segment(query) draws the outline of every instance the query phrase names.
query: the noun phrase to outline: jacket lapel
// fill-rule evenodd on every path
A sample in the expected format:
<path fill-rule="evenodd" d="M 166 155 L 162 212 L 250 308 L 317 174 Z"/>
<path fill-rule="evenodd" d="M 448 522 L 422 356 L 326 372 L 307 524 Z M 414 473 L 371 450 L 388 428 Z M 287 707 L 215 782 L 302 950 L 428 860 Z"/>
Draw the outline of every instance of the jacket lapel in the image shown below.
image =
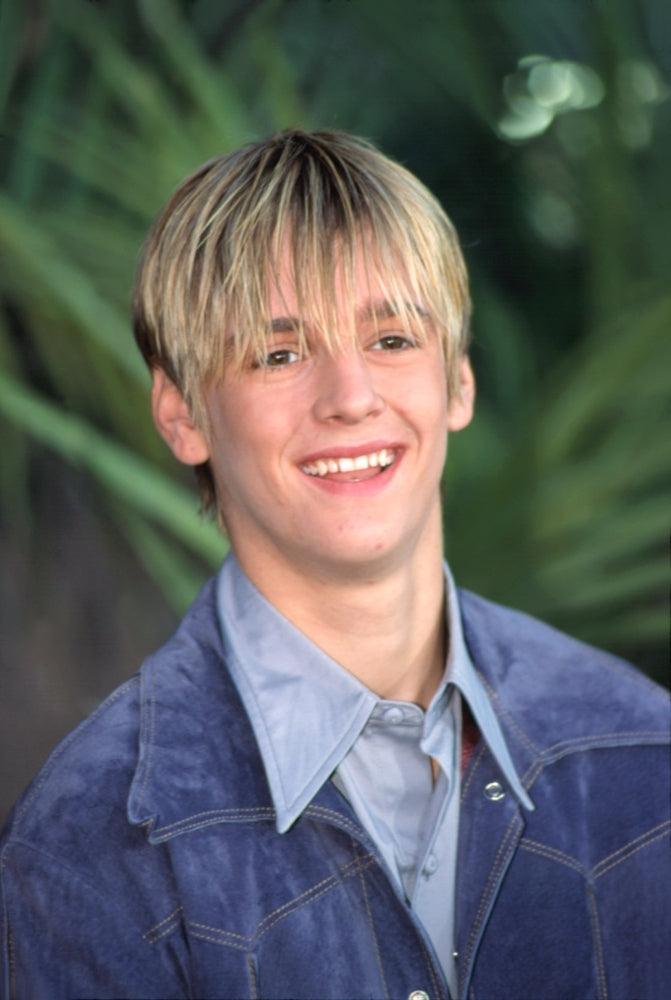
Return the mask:
<path fill-rule="evenodd" d="M 508 786 L 485 742 L 481 739 L 472 756 L 462 781 L 456 891 L 456 949 L 458 954 L 459 996 L 467 995 L 477 953 L 489 916 L 526 825 L 525 812 Z M 492 619 L 488 604 L 462 591 L 460 597 L 465 639 L 475 667 L 488 691 L 516 771 L 526 789 L 525 777 L 535 773 L 540 752 L 522 729 L 500 694 L 515 657 L 515 645 L 504 642 Z"/>
<path fill-rule="evenodd" d="M 248 821 L 275 822 L 275 811 L 251 726 L 223 660 L 221 639 L 214 603 L 214 581 L 209 582 L 170 641 L 143 664 L 141 672 L 141 709 L 139 758 L 128 800 L 128 816 L 131 823 L 147 826 L 149 842 L 158 843 L 206 825 L 223 822 Z"/>

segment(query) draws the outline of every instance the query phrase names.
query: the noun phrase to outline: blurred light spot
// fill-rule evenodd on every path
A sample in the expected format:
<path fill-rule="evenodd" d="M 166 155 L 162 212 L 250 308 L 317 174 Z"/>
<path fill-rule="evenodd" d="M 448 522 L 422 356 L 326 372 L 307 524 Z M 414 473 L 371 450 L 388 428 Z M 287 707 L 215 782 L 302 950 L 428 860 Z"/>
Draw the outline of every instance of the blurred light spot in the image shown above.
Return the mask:
<path fill-rule="evenodd" d="M 551 61 L 548 57 L 542 54 L 529 54 L 529 55 L 522 57 L 518 60 L 518 69 L 526 71 L 532 69 L 535 65 L 543 64 Z"/>
<path fill-rule="evenodd" d="M 522 140 L 540 134 L 548 128 L 555 116 L 569 111 L 582 110 L 594 107 L 602 101 L 605 95 L 605 86 L 596 72 L 588 66 L 568 61 L 555 61 L 540 55 L 531 55 L 519 60 L 517 72 L 506 76 L 503 82 L 503 93 L 509 112 L 503 115 L 498 124 L 498 129 L 503 136 L 512 140 Z"/>
<path fill-rule="evenodd" d="M 631 106 L 621 109 L 618 115 L 618 130 L 622 141 L 629 149 L 638 150 L 645 148 L 650 144 L 653 133 L 653 123 L 652 116 L 646 108 L 642 107 Z"/>
<path fill-rule="evenodd" d="M 574 212 L 569 204 L 561 197 L 549 191 L 542 191 L 533 201 L 530 206 L 530 222 L 537 233 L 545 242 L 558 249 L 566 249 L 575 243 L 578 235 L 578 223 Z"/>
<path fill-rule="evenodd" d="M 642 103 L 657 103 L 669 96 L 668 87 L 664 84 L 655 66 L 647 61 L 633 59 L 622 62 L 618 68 L 617 78 L 620 95 L 623 99 L 635 100 Z"/>
<path fill-rule="evenodd" d="M 503 91 L 505 100 L 509 108 L 518 114 L 523 115 L 529 110 L 530 102 L 534 103 L 528 92 L 525 79 L 519 74 L 510 74 L 505 77 L 503 83 Z"/>
<path fill-rule="evenodd" d="M 586 109 L 598 106 L 603 101 L 606 91 L 605 85 L 597 73 L 591 67 L 570 63 L 570 70 L 573 86 L 574 97 L 572 106 L 576 109 Z"/>
<path fill-rule="evenodd" d="M 546 62 L 538 64 L 531 69 L 528 75 L 527 85 L 530 92 L 538 104 L 551 108 L 565 104 L 571 99 L 574 88 L 574 82 L 566 64 Z"/>
<path fill-rule="evenodd" d="M 499 130 L 504 137 L 514 140 L 527 139 L 540 134 L 545 131 L 552 121 L 554 116 L 548 109 L 541 108 L 530 99 L 527 104 L 523 105 L 520 100 L 512 110 L 499 121 L 498 126 Z"/>

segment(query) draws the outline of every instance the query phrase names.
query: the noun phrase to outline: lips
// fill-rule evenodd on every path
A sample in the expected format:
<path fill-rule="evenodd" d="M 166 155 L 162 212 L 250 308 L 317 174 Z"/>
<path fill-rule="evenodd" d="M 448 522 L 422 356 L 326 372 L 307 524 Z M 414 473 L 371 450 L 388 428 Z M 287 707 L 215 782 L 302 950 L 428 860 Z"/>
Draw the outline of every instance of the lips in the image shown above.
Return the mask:
<path fill-rule="evenodd" d="M 346 478 L 352 480 L 367 478 L 377 474 L 392 465 L 398 455 L 396 449 L 390 448 L 382 448 L 368 453 L 352 456 L 339 456 L 331 455 L 312 459 L 300 465 L 301 470 L 308 475 L 320 478 Z"/>

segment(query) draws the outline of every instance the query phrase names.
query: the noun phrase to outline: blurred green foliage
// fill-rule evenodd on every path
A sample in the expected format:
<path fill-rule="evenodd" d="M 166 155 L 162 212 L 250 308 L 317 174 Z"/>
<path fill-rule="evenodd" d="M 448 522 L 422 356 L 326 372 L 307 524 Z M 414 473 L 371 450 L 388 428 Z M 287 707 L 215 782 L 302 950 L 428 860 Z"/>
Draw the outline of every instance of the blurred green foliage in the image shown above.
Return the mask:
<path fill-rule="evenodd" d="M 32 498 L 47 449 L 96 483 L 96 511 L 104 531 L 124 538 L 179 612 L 226 548 L 213 525 L 198 519 L 196 496 L 149 424 L 147 378 L 132 342 L 127 307 L 135 259 L 148 225 L 180 178 L 209 156 L 288 125 L 339 127 L 369 136 L 415 171 L 438 194 L 458 227 L 471 271 L 475 306 L 473 357 L 480 386 L 479 413 L 472 428 L 452 440 L 446 480 L 446 538 L 449 557 L 460 583 L 549 620 L 587 640 L 634 658 L 660 680 L 666 660 L 668 492 L 671 458 L 663 430 L 671 393 L 670 195 L 671 109 L 668 68 L 671 15 L 665 2 L 523 0 L 329 0 L 62 0 L 30 4 L 5 0 L 0 25 L 0 100 L 3 110 L 0 156 L 0 419 L 3 439 L 0 485 L 3 524 L 39 544 L 40 526 L 31 522 Z"/>

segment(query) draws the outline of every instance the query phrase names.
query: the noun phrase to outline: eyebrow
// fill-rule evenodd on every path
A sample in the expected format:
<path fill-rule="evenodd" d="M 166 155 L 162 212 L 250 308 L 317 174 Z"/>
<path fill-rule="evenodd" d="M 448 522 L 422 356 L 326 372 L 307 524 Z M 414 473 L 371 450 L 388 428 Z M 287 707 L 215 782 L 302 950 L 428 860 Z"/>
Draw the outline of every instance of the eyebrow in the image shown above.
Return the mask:
<path fill-rule="evenodd" d="M 363 322 L 375 320 L 393 319 L 400 315 L 400 311 L 398 307 L 394 302 L 387 300 L 377 300 L 362 307 L 355 314 L 357 322 Z M 428 318 L 429 315 L 426 309 L 414 302 L 405 301 L 402 306 L 411 314 L 416 314 L 423 318 Z"/>
<path fill-rule="evenodd" d="M 268 325 L 266 330 L 270 333 L 291 333 L 296 331 L 300 327 L 301 322 L 298 318 L 289 316 L 275 317 Z"/>
<path fill-rule="evenodd" d="M 400 315 L 400 311 L 396 304 L 388 300 L 377 300 L 363 306 L 356 310 L 355 317 L 357 324 L 395 318 Z M 268 325 L 268 333 L 288 333 L 295 332 L 301 325 L 301 321 L 298 317 L 288 316 L 280 316 L 273 319 Z M 414 302 L 405 302 L 404 305 L 410 314 L 414 313 L 424 319 L 429 319 L 429 314 L 426 309 Z M 303 326 L 309 329 L 310 324 L 303 322 Z"/>

